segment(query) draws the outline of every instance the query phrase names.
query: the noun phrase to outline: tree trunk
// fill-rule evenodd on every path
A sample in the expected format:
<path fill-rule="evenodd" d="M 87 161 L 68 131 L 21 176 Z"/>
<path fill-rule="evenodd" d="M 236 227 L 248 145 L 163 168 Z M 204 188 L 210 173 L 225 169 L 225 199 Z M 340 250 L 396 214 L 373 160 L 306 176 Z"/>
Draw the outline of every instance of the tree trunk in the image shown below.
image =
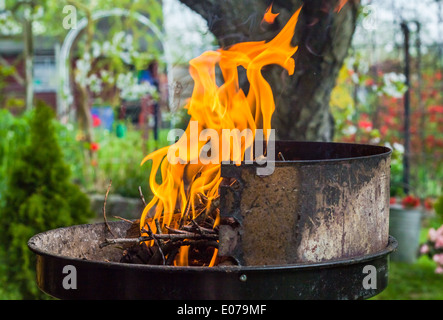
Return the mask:
<path fill-rule="evenodd" d="M 272 126 L 276 129 L 277 139 L 292 140 L 329 141 L 333 139 L 334 121 L 329 109 L 330 94 L 335 84 L 336 78 L 349 49 L 356 24 L 359 4 L 359 0 L 351 0 L 337 13 L 340 0 L 311 0 L 307 1 L 293 0 L 274 0 L 272 12 L 280 13 L 273 25 L 268 25 L 261 22 L 264 12 L 270 1 L 260 0 L 244 0 L 240 1 L 222 0 L 180 0 L 185 4 L 198 13 L 207 20 L 209 29 L 218 40 L 221 46 L 225 47 L 238 42 L 262 40 L 270 40 L 278 33 L 294 12 L 303 4 L 294 40 L 294 44 L 298 45 L 299 49 L 295 56 L 296 67 L 294 75 L 290 77 L 279 67 L 274 67 L 264 70 L 264 75 L 273 89 L 276 105 Z"/>

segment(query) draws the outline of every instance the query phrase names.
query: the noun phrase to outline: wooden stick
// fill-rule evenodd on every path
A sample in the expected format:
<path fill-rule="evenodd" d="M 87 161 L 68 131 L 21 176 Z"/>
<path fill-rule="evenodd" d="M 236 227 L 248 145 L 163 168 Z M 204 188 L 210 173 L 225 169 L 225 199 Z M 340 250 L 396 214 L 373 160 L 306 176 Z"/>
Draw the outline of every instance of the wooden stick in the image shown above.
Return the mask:
<path fill-rule="evenodd" d="M 145 206 L 146 206 L 146 202 L 143 194 L 141 188 L 141 186 L 138 187 L 138 188 L 140 196 L 141 199 L 144 205 Z"/>
<path fill-rule="evenodd" d="M 127 222 L 131 224 L 133 224 L 133 221 L 129 220 L 119 216 L 112 216 L 116 219 L 117 219 Z"/>
<path fill-rule="evenodd" d="M 200 234 L 203 234 L 204 233 L 200 226 L 199 226 L 195 220 L 191 220 L 191 223 L 196 227 Z"/>
<path fill-rule="evenodd" d="M 164 243 L 157 238 L 158 234 L 157 235 L 153 233 L 149 223 L 145 224 L 148 226 L 148 230 L 142 228 L 142 230 L 140 231 L 148 233 L 149 237 L 154 241 L 157 246 L 162 258 L 163 265 L 165 265 L 166 261 L 165 256 L 162 249 Z"/>
<path fill-rule="evenodd" d="M 109 245 L 116 244 L 132 244 L 147 241 L 152 240 L 152 238 L 148 237 L 141 237 L 137 238 L 121 238 L 109 239 L 105 239 L 105 242 L 101 243 L 98 247 L 103 248 Z"/>
<path fill-rule="evenodd" d="M 213 229 L 206 228 L 201 226 L 199 226 L 199 232 L 201 229 L 201 233 L 204 234 L 216 234 L 217 232 Z M 190 226 L 188 225 L 183 227 L 183 230 L 179 230 L 173 229 L 173 231 L 180 231 L 180 233 L 186 232 L 192 232 L 195 228 L 194 226 Z"/>
<path fill-rule="evenodd" d="M 286 161 L 282 153 L 280 152 L 279 151 L 278 156 L 280 159 L 280 160 L 285 161 Z"/>
<path fill-rule="evenodd" d="M 175 229 L 167 226 L 165 226 L 165 228 L 175 234 L 189 234 L 189 231 L 179 229 Z M 182 227 L 184 228 L 187 226 Z"/>
<path fill-rule="evenodd" d="M 219 238 L 218 234 L 198 234 L 189 232 L 185 234 L 156 234 L 152 236 L 144 236 L 136 238 L 125 238 L 105 239 L 105 241 L 99 245 L 101 249 L 102 248 L 112 244 L 121 244 L 136 243 L 148 241 L 157 239 L 166 240 L 176 241 L 185 240 L 218 240 Z"/>
<path fill-rule="evenodd" d="M 111 179 L 107 189 L 104 200 L 103 208 L 103 212 L 104 220 L 106 226 L 109 232 L 115 237 L 115 236 L 110 227 L 107 221 L 106 214 L 106 204 L 109 192 L 111 187 L 112 181 Z"/>

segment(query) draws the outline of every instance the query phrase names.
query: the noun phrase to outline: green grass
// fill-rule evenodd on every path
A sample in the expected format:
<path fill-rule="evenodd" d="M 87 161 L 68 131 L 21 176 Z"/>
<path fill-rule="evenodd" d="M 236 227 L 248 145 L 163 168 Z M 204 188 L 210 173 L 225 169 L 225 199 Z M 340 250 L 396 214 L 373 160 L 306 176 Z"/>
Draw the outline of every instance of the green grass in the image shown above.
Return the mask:
<path fill-rule="evenodd" d="M 389 266 L 389 275 L 387 288 L 380 294 L 372 298 L 375 300 L 443 300 L 443 275 L 435 274 L 435 264 L 432 260 L 425 256 L 421 256 L 414 264 L 410 264 L 397 262 L 391 262 Z"/>
<path fill-rule="evenodd" d="M 388 278 L 388 287 L 381 293 L 371 299 L 376 300 L 443 300 L 443 275 L 435 273 L 436 263 L 426 256 L 421 256 L 416 262 L 412 264 L 396 262 L 390 262 Z M 436 217 L 425 219 L 420 235 L 420 243 L 425 243 L 427 238 L 429 227 L 437 228 L 443 223 L 442 218 Z"/>

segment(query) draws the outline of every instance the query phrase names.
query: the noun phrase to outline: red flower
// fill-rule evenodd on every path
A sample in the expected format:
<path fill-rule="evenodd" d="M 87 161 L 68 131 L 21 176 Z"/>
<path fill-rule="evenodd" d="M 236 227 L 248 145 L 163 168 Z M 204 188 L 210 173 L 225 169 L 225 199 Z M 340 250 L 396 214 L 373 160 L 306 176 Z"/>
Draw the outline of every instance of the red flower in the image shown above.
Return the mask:
<path fill-rule="evenodd" d="M 434 206 L 434 204 L 432 200 L 433 199 L 427 198 L 424 201 L 424 205 L 427 210 L 432 210 Z"/>
<path fill-rule="evenodd" d="M 386 125 L 390 125 L 390 126 L 394 125 L 395 121 L 394 116 L 390 115 L 388 115 L 384 117 L 384 121 Z"/>
<path fill-rule="evenodd" d="M 365 83 L 366 86 L 372 86 L 376 83 L 375 82 L 374 80 L 369 78 L 369 79 L 366 80 Z"/>
<path fill-rule="evenodd" d="M 396 198 L 394 197 L 390 197 L 390 203 L 391 205 L 396 203 Z"/>
<path fill-rule="evenodd" d="M 358 126 L 361 127 L 359 128 L 367 131 L 371 131 L 372 129 L 372 122 L 369 118 L 367 114 L 362 114 L 360 120 L 358 122 Z"/>
<path fill-rule="evenodd" d="M 97 151 L 99 148 L 99 144 L 95 142 L 92 142 L 90 145 L 90 150 L 95 151 Z"/>
<path fill-rule="evenodd" d="M 432 113 L 443 113 L 443 106 L 441 105 L 437 105 L 433 106 L 430 106 L 428 109 L 429 112 Z"/>
<path fill-rule="evenodd" d="M 96 115 L 92 115 L 93 127 L 97 127 L 101 125 L 101 119 L 97 116 Z"/>
<path fill-rule="evenodd" d="M 368 131 L 372 130 L 372 122 L 368 120 L 360 120 L 358 123 L 358 125 L 360 128 L 365 130 Z"/>
<path fill-rule="evenodd" d="M 432 135 L 428 135 L 430 136 L 427 136 L 425 140 L 427 145 L 427 146 L 431 148 L 435 146 L 435 137 Z"/>
<path fill-rule="evenodd" d="M 407 208 L 413 208 L 417 207 L 420 203 L 420 199 L 411 195 L 407 195 L 402 201 L 402 205 Z"/>

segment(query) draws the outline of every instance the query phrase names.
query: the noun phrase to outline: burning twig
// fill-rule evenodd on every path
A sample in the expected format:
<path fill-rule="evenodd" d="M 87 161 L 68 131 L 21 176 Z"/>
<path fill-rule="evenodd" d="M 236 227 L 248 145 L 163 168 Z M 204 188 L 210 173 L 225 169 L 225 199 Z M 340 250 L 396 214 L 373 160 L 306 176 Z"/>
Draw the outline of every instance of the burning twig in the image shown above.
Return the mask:
<path fill-rule="evenodd" d="M 176 258 L 182 247 L 188 247 L 189 253 L 191 258 L 190 263 L 194 265 L 204 265 L 209 263 L 209 258 L 214 255 L 214 249 L 218 249 L 218 230 L 214 226 L 215 219 L 220 202 L 219 195 L 211 200 L 203 194 L 199 193 L 196 196 L 196 202 L 191 201 L 191 194 L 187 196 L 187 201 L 183 216 L 179 213 L 176 214 L 181 216 L 180 222 L 174 227 L 166 225 L 162 226 L 162 217 L 146 221 L 144 228 L 139 229 L 139 222 L 127 220 L 120 217 L 114 217 L 132 224 L 129 230 L 137 229 L 138 233 L 128 232 L 125 238 L 106 239 L 99 245 L 100 249 L 110 245 L 121 245 L 124 249 L 121 261 L 125 263 L 141 263 L 153 265 L 163 264 L 164 265 L 171 265 L 176 262 Z M 138 187 L 140 198 L 146 207 L 146 202 L 140 186 Z M 191 218 L 191 211 L 195 211 L 195 219 Z M 155 233 L 153 227 L 154 223 L 156 228 Z M 153 240 L 153 244 L 148 243 Z"/>
<path fill-rule="evenodd" d="M 149 237 L 154 241 L 158 248 L 160 254 L 161 254 L 163 265 L 165 265 L 166 260 L 162 249 L 163 245 L 163 244 L 158 238 L 158 236 L 161 234 L 154 234 L 149 224 L 149 223 L 147 224 L 148 230 L 142 228 L 142 232 L 144 232 L 148 233 Z M 157 230 L 160 230 L 158 228 L 157 226 Z"/>
<path fill-rule="evenodd" d="M 171 228 L 172 227 L 165 226 L 167 230 L 173 233 L 174 234 L 188 234 L 189 232 L 184 230 Z"/>
<path fill-rule="evenodd" d="M 98 246 L 101 248 L 105 247 L 113 244 L 135 244 L 147 241 L 156 240 L 154 239 L 161 240 L 179 241 L 184 240 L 218 240 L 219 237 L 218 234 L 200 234 L 188 232 L 187 233 L 175 234 L 156 234 L 152 236 L 143 236 L 136 238 L 123 238 L 105 239 L 105 241 Z"/>
<path fill-rule="evenodd" d="M 198 229 L 201 234 L 216 234 L 217 232 L 213 229 L 206 228 L 201 226 L 200 225 Z M 185 226 L 184 225 L 183 230 L 176 230 L 181 232 L 180 233 L 188 231 L 189 232 L 191 232 L 195 230 L 195 227 L 193 226 Z"/>
<path fill-rule="evenodd" d="M 162 258 L 163 265 L 165 265 L 166 260 L 162 249 L 163 245 L 163 241 L 159 240 L 155 234 L 153 233 L 151 228 L 149 224 L 147 224 L 148 230 L 142 228 L 142 231 L 148 233 L 149 236 L 153 238 L 154 241 L 157 246 Z M 141 189 L 141 186 L 138 187 L 140 197 L 144 205 L 145 206 L 146 206 L 146 202 L 143 193 Z M 161 227 L 158 220 L 156 219 L 155 218 L 155 222 L 158 234 L 161 234 Z"/>
<path fill-rule="evenodd" d="M 110 227 L 107 221 L 106 214 L 106 204 L 109 192 L 112 184 L 112 180 L 111 179 L 107 189 L 104 200 L 103 211 L 103 215 L 105 224 L 109 232 L 115 237 L 115 236 Z"/>

